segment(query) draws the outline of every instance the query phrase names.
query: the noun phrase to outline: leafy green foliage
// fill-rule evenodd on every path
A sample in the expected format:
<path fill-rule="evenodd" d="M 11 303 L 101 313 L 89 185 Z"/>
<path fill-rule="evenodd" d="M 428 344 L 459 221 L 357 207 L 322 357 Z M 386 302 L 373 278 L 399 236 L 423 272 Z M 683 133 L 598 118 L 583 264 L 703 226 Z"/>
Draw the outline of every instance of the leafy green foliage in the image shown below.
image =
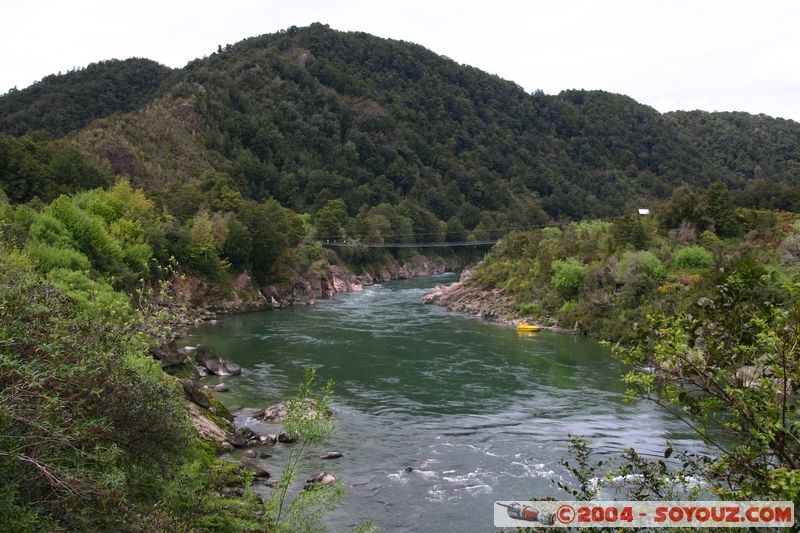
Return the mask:
<path fill-rule="evenodd" d="M 153 98 L 158 89 L 171 72 L 169 68 L 147 59 L 132 58 L 123 61 L 109 60 L 91 64 L 85 68 L 58 75 L 50 75 L 22 90 L 12 89 L 0 99 L 0 134 L 23 135 L 38 130 L 45 131 L 57 138 L 85 126 L 93 119 L 121 112 L 132 111 Z"/>
<path fill-rule="evenodd" d="M 614 216 L 635 202 L 666 198 L 682 182 L 697 189 L 709 186 L 708 176 L 719 176 L 727 186 L 741 188 L 754 179 L 761 180 L 761 188 L 741 197 L 754 205 L 771 197 L 763 184 L 780 188 L 798 188 L 800 167 L 792 141 L 799 137 L 796 123 L 743 114 L 663 115 L 626 97 L 598 91 L 565 91 L 557 95 L 528 94 L 516 85 L 437 55 L 418 46 L 357 33 L 338 32 L 316 24 L 242 41 L 174 72 L 151 101 L 160 68 L 138 61 L 105 63 L 53 80 L 103 86 L 114 78 L 119 86 L 112 91 L 85 90 L 86 98 L 96 96 L 83 115 L 104 116 L 69 141 L 116 174 L 126 174 L 152 188 L 181 222 L 192 217 L 205 198 L 202 182 L 209 169 L 229 177 L 229 190 L 260 203 L 271 196 L 290 209 L 315 213 L 335 199 L 344 200 L 351 218 L 380 204 L 390 204 L 411 220 L 415 234 L 437 234 L 441 222 L 457 217 L 468 231 L 501 236 L 510 227 L 528 227 L 559 219 Z M 134 83 L 125 74 L 142 70 L 138 103 L 128 91 Z M 69 99 L 52 107 L 54 115 L 74 116 Z M 17 108 L 21 91 L 0 98 L 6 106 Z M 733 135 L 743 153 L 734 155 L 723 140 Z M 19 202 L 36 194 L 47 200 L 55 196 L 21 190 Z M 231 207 L 206 205 L 211 211 L 237 211 Z M 105 108 L 133 112 L 108 117 Z M 107 92 L 117 103 L 102 105 Z M 66 121 L 70 129 L 84 118 Z M 47 103 L 48 91 L 35 100 Z M 334 223 L 331 235 L 342 233 Z"/>
<path fill-rule="evenodd" d="M 734 237 L 739 235 L 741 231 L 740 225 L 737 219 L 732 197 L 728 191 L 726 186 L 721 182 L 715 182 L 707 191 L 705 195 L 705 203 L 704 210 L 712 225 L 715 233 L 721 237 Z"/>
<path fill-rule="evenodd" d="M 666 270 L 662 262 L 651 251 L 640 251 L 638 252 L 626 252 L 620 260 L 616 280 L 619 284 L 629 285 L 633 283 L 639 278 L 643 277 L 655 282 L 662 281 L 666 275 Z"/>
<path fill-rule="evenodd" d="M 135 523 L 139 506 L 153 503 L 160 489 L 158 480 L 170 474 L 191 441 L 184 411 L 175 388 L 162 379 L 152 379 L 153 365 L 144 353 L 144 346 L 122 332 L 119 323 L 105 313 L 102 320 L 87 314 L 57 290 L 24 270 L 24 259 L 12 253 L 2 255 L 0 302 L 4 310 L 0 323 L 0 396 L 3 407 L 0 420 L 0 475 L 5 496 L 0 511 L 4 525 L 38 521 L 55 529 L 74 530 L 116 529 L 122 524 Z"/>
<path fill-rule="evenodd" d="M 35 197 L 48 202 L 61 194 L 103 185 L 107 182 L 105 174 L 89 163 L 77 149 L 61 141 L 57 142 L 47 140 L 42 135 L 30 135 L 17 138 L 0 134 L 0 185 L 10 201 L 17 203 L 30 201 Z"/>
<path fill-rule="evenodd" d="M 781 285 L 761 267 L 744 262 L 736 271 L 726 276 L 710 297 L 700 298 L 690 311 L 673 315 L 655 314 L 632 348 L 618 348 L 617 353 L 632 368 L 625 378 L 635 394 L 651 400 L 679 414 L 718 454 L 702 467 L 703 476 L 715 494 L 732 499 L 772 499 L 798 501 L 800 493 L 796 475 L 800 453 L 798 430 L 800 423 L 795 387 L 798 382 L 798 339 L 800 324 L 800 288 L 797 284 Z"/>
<path fill-rule="evenodd" d="M 633 449 L 625 448 L 619 457 L 602 460 L 594 459 L 596 452 L 591 449 L 589 441 L 579 436 L 569 435 L 568 455 L 572 458 L 559 461 L 569 474 L 571 479 L 551 479 L 552 483 L 565 492 L 572 498 L 585 501 L 597 499 L 601 490 L 612 489 L 615 494 L 615 499 L 636 500 L 695 500 L 701 496 L 701 490 L 696 481 L 702 462 L 702 458 L 694 455 L 679 453 L 677 458 L 683 460 L 683 465 L 679 466 L 673 461 L 670 465 L 665 461 L 673 455 L 672 443 L 667 442 L 663 460 L 643 457 Z M 618 531 L 618 528 L 592 528 L 609 532 Z"/>
<path fill-rule="evenodd" d="M 228 233 L 223 246 L 223 253 L 235 268 L 241 269 L 248 263 L 252 249 L 253 242 L 251 234 L 247 227 L 243 224 L 234 216 L 229 219 L 227 224 Z"/>
<path fill-rule="evenodd" d="M 691 246 L 679 249 L 675 255 L 675 263 L 679 268 L 690 269 L 702 269 L 710 267 L 712 263 L 712 257 L 710 253 L 701 246 Z"/>
<path fill-rule="evenodd" d="M 551 280 L 554 287 L 561 293 L 566 296 L 574 295 L 578 291 L 586 276 L 588 268 L 577 259 L 572 257 L 564 260 L 556 260 L 551 264 L 551 268 L 553 275 Z"/>
<path fill-rule="evenodd" d="M 302 491 L 291 501 L 287 501 L 287 493 L 296 480 L 302 452 L 308 444 L 325 442 L 335 430 L 331 412 L 328 405 L 328 398 L 332 390 L 333 382 L 328 382 L 318 397 L 315 392 L 316 384 L 316 369 L 306 369 L 303 381 L 299 384 L 296 396 L 291 399 L 284 427 L 298 442 L 298 449 L 293 449 L 282 478 L 274 493 L 265 506 L 265 520 L 270 531 L 315 531 L 321 528 L 320 521 L 323 515 L 337 505 L 344 497 L 342 482 L 337 481 L 329 485 L 319 483 Z"/>
<path fill-rule="evenodd" d="M 249 230 L 252 239 L 250 260 L 254 273 L 261 279 L 273 279 L 281 274 L 281 268 L 282 262 L 288 261 L 292 249 L 300 243 L 304 236 L 303 223 L 295 213 L 281 206 L 277 201 L 271 199 L 261 204 L 248 201 L 238 215 Z"/>

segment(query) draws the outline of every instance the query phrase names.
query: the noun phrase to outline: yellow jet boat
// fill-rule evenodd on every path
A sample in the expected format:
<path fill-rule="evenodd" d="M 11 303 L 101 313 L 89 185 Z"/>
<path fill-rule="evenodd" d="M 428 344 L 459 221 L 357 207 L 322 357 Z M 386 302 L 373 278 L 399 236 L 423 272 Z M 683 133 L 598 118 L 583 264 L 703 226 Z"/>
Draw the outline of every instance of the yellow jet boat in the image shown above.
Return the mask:
<path fill-rule="evenodd" d="M 520 332 L 538 332 L 540 329 L 540 327 L 536 325 L 530 324 L 526 322 L 522 322 L 517 325 L 517 331 Z"/>

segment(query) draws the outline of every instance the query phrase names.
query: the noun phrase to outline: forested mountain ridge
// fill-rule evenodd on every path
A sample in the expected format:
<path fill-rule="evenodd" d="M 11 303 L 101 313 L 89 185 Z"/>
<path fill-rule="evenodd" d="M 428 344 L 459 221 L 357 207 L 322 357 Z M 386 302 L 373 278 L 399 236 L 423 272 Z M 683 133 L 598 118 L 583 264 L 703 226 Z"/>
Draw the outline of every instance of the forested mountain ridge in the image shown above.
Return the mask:
<path fill-rule="evenodd" d="M 115 113 L 133 111 L 154 97 L 161 84 L 173 70 L 152 60 L 140 58 L 131 58 L 124 60 L 112 59 L 91 64 L 85 68 L 56 75 L 50 75 L 22 90 L 12 89 L 0 98 L 0 134 L 22 135 L 37 131 L 45 131 L 56 138 L 85 126 L 92 120 Z"/>
<path fill-rule="evenodd" d="M 568 90 L 557 95 L 529 94 L 517 85 L 438 55 L 418 45 L 356 33 L 339 32 L 319 24 L 243 40 L 175 71 L 161 88 L 158 98 L 128 114 L 105 117 L 66 138 L 109 174 L 128 174 L 172 207 L 203 195 L 201 189 L 228 187 L 256 200 L 272 197 L 298 212 L 315 212 L 335 198 L 343 198 L 351 215 L 382 203 L 394 205 L 406 200 L 446 221 L 454 219 L 470 231 L 484 218 L 485 226 L 526 226 L 553 219 L 616 215 L 627 206 L 665 198 L 682 182 L 702 189 L 718 179 L 739 189 L 757 177 L 778 185 L 800 185 L 800 126 L 796 122 L 740 113 L 660 113 L 625 96 L 598 91 Z"/>

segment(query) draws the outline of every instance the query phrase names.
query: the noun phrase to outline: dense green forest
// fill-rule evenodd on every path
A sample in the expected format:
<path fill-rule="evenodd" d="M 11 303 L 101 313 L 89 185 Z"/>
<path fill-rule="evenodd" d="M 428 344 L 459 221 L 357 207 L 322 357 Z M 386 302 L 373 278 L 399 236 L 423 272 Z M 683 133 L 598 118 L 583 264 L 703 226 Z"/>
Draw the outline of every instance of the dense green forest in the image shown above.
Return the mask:
<path fill-rule="evenodd" d="M 171 72 L 169 68 L 147 59 L 132 58 L 124 60 L 107 60 L 92 64 L 84 68 L 57 75 L 50 75 L 24 89 L 13 88 L 0 98 L 0 134 L 21 135 L 42 131 L 54 137 L 60 137 L 85 126 L 94 119 L 117 113 L 133 111 L 154 97 L 159 88 Z"/>
<path fill-rule="evenodd" d="M 245 198 L 260 201 L 271 197 L 297 212 L 315 212 L 332 200 L 343 199 L 350 217 L 382 204 L 396 206 L 404 200 L 458 229 L 527 227 L 554 220 L 615 216 L 626 208 L 666 199 L 681 182 L 702 189 L 719 179 L 737 192 L 754 183 L 745 200 L 753 207 L 779 202 L 784 210 L 798 208 L 800 125 L 792 121 L 738 113 L 659 113 L 624 96 L 597 91 L 568 90 L 556 95 L 529 94 L 517 85 L 438 55 L 417 45 L 356 33 L 342 33 L 317 24 L 231 44 L 172 73 L 151 102 L 130 113 L 103 118 L 61 140 L 80 151 L 110 179 L 121 173 L 154 192 L 156 201 L 177 211 L 195 203 L 208 170 Z M 36 103 L 62 94 L 44 86 L 38 100 L 20 100 L 15 93 L 0 97 L 0 124 L 14 116 L 33 114 Z M 105 95 L 89 68 L 50 80 L 50 84 L 80 87 L 87 98 Z M 118 80 L 121 94 L 140 93 L 124 81 L 143 68 L 135 63 L 107 65 L 129 73 Z M 73 128 L 41 126 L 56 138 Z M 21 194 L 5 192 L 21 201 L 33 198 L 33 191 Z M 135 104 L 121 95 L 120 103 Z"/>
<path fill-rule="evenodd" d="M 162 304 L 170 302 L 169 284 L 174 275 L 189 272 L 225 286 L 235 269 L 250 265 L 258 276 L 269 276 L 299 264 L 307 267 L 311 251 L 297 245 L 306 228 L 300 217 L 271 200 L 260 203 L 239 199 L 241 206 L 225 213 L 202 211 L 183 224 L 159 209 L 146 195 L 122 178 L 106 190 L 98 188 L 58 197 L 49 204 L 38 202 L 16 205 L 0 201 L 0 400 L 0 523 L 16 531 L 295 531 L 295 527 L 315 529 L 325 507 L 342 498 L 340 484 L 302 492 L 289 502 L 282 484 L 265 503 L 249 490 L 254 473 L 240 465 L 220 461 L 216 443 L 202 440 L 190 424 L 186 408 L 186 381 L 166 373 L 150 353 L 169 339 L 174 318 Z M 301 412 L 296 426 L 285 425 L 300 442 L 319 440 L 333 430 L 329 420 L 316 421 Z M 198 391 L 207 403 L 201 413 L 226 428 L 232 417 L 213 395 Z M 293 484 L 297 460 L 285 470 L 282 482 L 288 487 Z M 303 397 L 311 397 L 313 382 L 304 383 Z M 176 375 L 191 374 L 193 367 L 172 369 Z"/>
<path fill-rule="evenodd" d="M 514 315 L 637 346 L 624 356 L 631 365 L 670 369 L 664 361 L 648 361 L 647 345 L 680 360 L 662 333 L 696 345 L 714 339 L 720 383 L 748 367 L 765 366 L 760 389 L 737 387 L 737 398 L 748 397 L 766 410 L 740 423 L 742 403 L 702 403 L 679 395 L 666 376 L 648 394 L 721 416 L 713 421 L 753 435 L 739 454 L 711 467 L 742 475 L 716 492 L 723 497 L 797 497 L 795 404 L 777 426 L 773 417 L 774 380 L 788 370 L 752 356 L 780 348 L 788 360 L 797 361 L 785 335 L 796 333 L 800 221 L 800 123 L 744 113 L 677 112 L 662 114 L 625 96 L 598 91 L 526 92 L 520 87 L 412 44 L 312 25 L 230 44 L 175 71 L 148 60 L 104 61 L 0 96 L 0 395 L 0 518 L 23 530 L 291 530 L 250 494 L 228 498 L 220 492 L 233 481 L 245 487 L 250 478 L 236 468 L 222 466 L 186 423 L 180 381 L 163 373 L 146 352 L 166 339 L 169 317 L 153 321 L 153 301 L 174 275 L 190 274 L 227 289 L 237 273 L 248 269 L 260 285 L 278 282 L 322 259 L 357 269 L 393 258 L 389 252 L 361 247 L 330 251 L 318 241 L 346 240 L 372 244 L 502 239 L 476 271 L 474 280 L 483 287 L 500 289 L 512 299 Z M 736 344 L 753 350 L 733 367 L 718 364 Z M 647 389 L 649 377 L 632 373 L 629 383 Z M 636 217 L 634 207 L 652 207 L 652 217 Z"/>

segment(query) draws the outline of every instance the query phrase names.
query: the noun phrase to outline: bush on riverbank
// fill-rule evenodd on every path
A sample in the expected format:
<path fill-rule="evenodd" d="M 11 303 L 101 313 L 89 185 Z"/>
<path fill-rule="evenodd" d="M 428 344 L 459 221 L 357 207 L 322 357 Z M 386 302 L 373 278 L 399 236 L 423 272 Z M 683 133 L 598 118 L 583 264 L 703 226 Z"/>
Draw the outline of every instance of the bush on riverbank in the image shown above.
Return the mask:
<path fill-rule="evenodd" d="M 696 228 L 684 222 L 679 229 L 667 228 L 660 218 L 638 221 L 627 216 L 614 222 L 585 221 L 566 224 L 562 227 L 511 233 L 497 245 L 476 270 L 474 279 L 486 288 L 498 288 L 513 298 L 519 318 L 560 325 L 602 339 L 617 340 L 630 336 L 634 325 L 645 323 L 649 314 L 661 312 L 673 313 L 686 308 L 702 297 L 708 295 L 724 276 L 747 258 L 753 258 L 776 276 L 788 279 L 796 275 L 796 230 L 792 223 L 796 215 L 774 214 L 770 218 L 756 217 L 763 221 L 743 237 L 720 239 L 707 229 L 698 240 Z M 620 236 L 636 224 L 638 237 L 634 241 Z M 758 213 L 739 209 L 739 218 L 751 221 Z"/>

